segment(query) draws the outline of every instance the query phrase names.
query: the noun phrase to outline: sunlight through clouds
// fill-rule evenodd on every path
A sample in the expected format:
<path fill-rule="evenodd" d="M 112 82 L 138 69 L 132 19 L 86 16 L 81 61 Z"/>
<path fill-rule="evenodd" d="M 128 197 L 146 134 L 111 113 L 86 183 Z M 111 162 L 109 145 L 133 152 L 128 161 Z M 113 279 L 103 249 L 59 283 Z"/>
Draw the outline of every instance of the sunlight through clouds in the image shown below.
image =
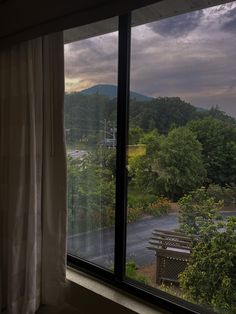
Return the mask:
<path fill-rule="evenodd" d="M 138 92 L 151 97 L 168 96 L 177 96 L 196 106 L 206 108 L 216 105 L 232 114 L 236 117 L 236 111 L 234 107 L 236 95 L 236 72 L 235 68 L 236 46 L 235 36 L 236 30 L 236 2 L 218 6 L 166 19 L 132 28 L 131 63 L 131 89 Z M 66 88 L 66 92 L 79 91 L 97 84 L 117 84 L 117 63 L 118 37 L 116 32 L 65 45 L 65 56 Z"/>

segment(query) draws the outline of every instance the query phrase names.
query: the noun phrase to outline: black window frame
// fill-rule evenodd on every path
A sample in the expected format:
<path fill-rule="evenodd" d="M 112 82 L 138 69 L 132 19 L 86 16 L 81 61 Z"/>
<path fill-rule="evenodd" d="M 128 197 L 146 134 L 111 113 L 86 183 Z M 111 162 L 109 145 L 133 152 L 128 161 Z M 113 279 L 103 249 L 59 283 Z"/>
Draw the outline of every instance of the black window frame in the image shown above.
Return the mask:
<path fill-rule="evenodd" d="M 116 203 L 115 226 L 115 241 L 114 272 L 107 270 L 84 259 L 67 254 L 67 265 L 73 268 L 83 272 L 114 287 L 126 292 L 148 303 L 152 306 L 157 307 L 161 310 L 167 311 L 171 313 L 182 314 L 189 313 L 200 314 L 213 312 L 202 307 L 176 297 L 157 289 L 143 285 L 125 277 L 126 251 L 126 228 L 127 206 L 127 169 L 126 167 L 128 139 L 129 105 L 130 66 L 131 44 L 131 11 L 130 13 L 119 16 L 118 35 L 118 83 L 117 106 L 117 140 L 116 163 Z"/>

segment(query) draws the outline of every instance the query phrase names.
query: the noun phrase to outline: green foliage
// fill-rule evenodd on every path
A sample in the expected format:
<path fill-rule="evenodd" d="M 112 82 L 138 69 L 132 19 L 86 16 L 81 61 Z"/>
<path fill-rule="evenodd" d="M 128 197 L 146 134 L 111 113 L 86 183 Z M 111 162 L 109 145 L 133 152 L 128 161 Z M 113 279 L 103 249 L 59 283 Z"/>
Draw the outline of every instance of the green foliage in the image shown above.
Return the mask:
<path fill-rule="evenodd" d="M 230 186 L 228 185 L 224 187 L 222 187 L 219 185 L 214 184 L 210 184 L 207 189 L 207 192 L 209 196 L 214 197 L 214 199 L 219 201 L 222 200 L 226 206 L 232 205 L 236 203 L 236 187 L 234 186 Z"/>
<path fill-rule="evenodd" d="M 129 145 L 133 145 L 138 144 L 140 139 L 143 135 L 144 134 L 143 130 L 139 127 L 130 127 L 129 130 Z"/>
<path fill-rule="evenodd" d="M 68 159 L 68 209 L 69 223 L 68 227 L 70 233 L 81 231 L 92 230 L 103 227 L 103 221 L 107 221 L 107 210 L 115 206 L 115 182 L 111 170 L 95 163 L 92 154 L 91 154 L 82 159 Z"/>
<path fill-rule="evenodd" d="M 188 127 L 195 133 L 198 140 L 202 145 L 203 151 L 202 150 L 204 163 L 207 173 L 207 178 L 206 182 L 211 183 L 218 184 L 222 186 L 229 184 L 236 184 L 236 129 L 235 124 L 230 123 L 226 120 L 220 120 L 216 118 L 211 117 L 207 117 L 207 118 L 200 120 L 193 121 L 189 123 Z"/>
<path fill-rule="evenodd" d="M 206 173 L 202 162 L 201 145 L 196 139 L 195 135 L 187 128 L 181 127 L 173 130 L 169 132 L 168 136 L 164 137 L 159 135 L 156 130 L 147 133 L 139 140 L 147 145 L 146 155 L 142 156 L 138 156 L 130 159 L 129 164 L 129 175 L 134 185 L 139 188 L 139 190 L 158 195 L 164 195 L 173 200 L 178 199 L 179 197 L 195 188 L 199 187 L 203 183 Z"/>
<path fill-rule="evenodd" d="M 144 191 L 149 194 L 156 194 L 157 192 L 157 176 L 158 178 L 157 172 L 153 170 L 153 166 L 154 160 L 152 156 L 150 157 L 147 153 L 147 155 L 130 158 L 129 163 L 129 177 L 131 181 L 139 191 Z"/>
<path fill-rule="evenodd" d="M 115 223 L 115 208 L 113 207 L 109 207 L 111 208 L 107 208 L 103 211 L 102 222 L 101 227 L 113 227 Z"/>
<path fill-rule="evenodd" d="M 76 145 L 80 142 L 84 142 L 97 143 L 102 140 L 103 136 L 104 136 L 103 131 L 104 127 L 102 121 L 110 118 L 109 107 L 110 103 L 109 99 L 105 96 L 97 94 L 91 95 L 85 95 L 81 93 L 73 93 L 69 94 L 66 94 L 64 103 L 65 111 L 65 118 L 66 138 L 68 145 Z"/>
<path fill-rule="evenodd" d="M 146 285 L 150 285 L 150 282 L 148 278 L 144 275 L 142 275 L 137 272 L 138 268 L 135 262 L 134 261 L 130 261 L 126 263 L 126 276 L 129 278 L 144 284 Z"/>
<path fill-rule="evenodd" d="M 169 199 L 168 199 L 164 197 L 160 196 L 153 202 L 149 203 L 149 204 L 145 209 L 145 213 L 149 214 L 150 215 L 157 216 L 157 217 L 162 215 L 167 214 L 170 209 L 171 208 Z"/>
<path fill-rule="evenodd" d="M 216 219 L 220 219 L 221 216 L 219 214 L 220 210 L 222 209 L 223 203 L 222 201 L 217 201 L 212 197 L 209 196 L 205 188 L 202 187 L 186 195 L 179 200 L 178 203 L 180 207 L 180 212 L 179 219 L 180 229 L 185 233 L 191 235 L 199 235 L 202 225 L 209 225 L 213 224 Z"/>
<path fill-rule="evenodd" d="M 148 205 L 156 200 L 156 195 L 152 194 L 142 193 L 141 191 L 137 191 L 133 189 L 129 189 L 128 192 L 128 207 L 137 207 L 145 209 Z"/>
<path fill-rule="evenodd" d="M 198 113 L 196 116 L 199 120 L 199 118 L 202 119 L 209 117 L 210 117 L 226 122 L 231 124 L 235 126 L 236 126 L 236 122 L 235 118 L 232 117 L 228 115 L 224 112 L 217 107 L 219 106 L 215 106 L 208 110 L 204 110 Z"/>
<path fill-rule="evenodd" d="M 109 170 L 114 178 L 116 175 L 116 149 L 112 147 L 110 148 L 108 148 L 100 146 L 95 149 L 90 156 L 91 160 L 91 164 L 93 164 L 97 166 L 98 167 Z"/>
<path fill-rule="evenodd" d="M 154 166 L 157 174 L 158 180 L 159 191 L 163 190 L 163 194 L 168 196 L 172 201 L 180 197 L 184 194 L 202 185 L 205 175 L 205 171 L 202 160 L 202 155 L 201 153 L 202 149 L 201 145 L 192 132 L 187 127 L 180 127 L 182 128 L 177 128 L 170 131 L 167 137 L 161 141 L 160 148 L 158 153 L 156 162 Z"/>
<path fill-rule="evenodd" d="M 136 207 L 137 208 L 128 207 L 127 210 L 127 222 L 130 223 L 135 221 L 141 218 L 142 218 L 143 214 L 142 208 Z"/>
<path fill-rule="evenodd" d="M 144 133 L 143 136 L 140 138 L 139 142 L 142 144 L 146 144 L 146 154 L 149 159 L 155 157 L 156 154 L 160 147 L 160 144 L 163 137 L 159 135 L 158 131 L 156 129 L 152 129 L 154 130 Z"/>
<path fill-rule="evenodd" d="M 129 159 L 129 176 L 132 180 L 132 183 L 137 187 L 139 191 L 144 191 L 149 194 L 157 194 L 157 172 L 153 168 L 154 162 L 156 158 L 162 139 L 158 132 L 155 129 L 151 131 L 144 134 L 140 139 L 140 143 L 145 144 L 146 146 L 146 155 L 141 155 L 135 156 Z"/>
<path fill-rule="evenodd" d="M 131 101 L 130 108 L 130 123 L 141 128 L 146 131 L 151 130 L 155 128 L 162 134 L 167 134 L 170 129 L 173 125 L 177 126 L 184 126 L 188 122 L 194 118 L 196 114 L 196 108 L 185 102 L 178 97 L 160 97 L 148 102 L 141 102 Z"/>
<path fill-rule="evenodd" d="M 187 298 L 203 305 L 212 307 L 215 310 L 222 314 L 225 313 L 236 313 L 236 218 L 231 217 L 225 222 L 210 224 L 207 226 L 203 226 L 199 231 L 200 238 L 194 247 L 189 264 L 185 270 L 180 276 L 180 284 Z"/>
<path fill-rule="evenodd" d="M 162 197 L 158 197 L 155 195 L 146 193 L 138 192 L 134 189 L 129 189 L 128 196 L 128 214 L 127 221 L 130 222 L 137 221 L 135 220 L 139 219 L 145 215 L 160 216 L 168 213 L 168 212 L 170 208 L 170 201 L 166 198 Z"/>
<path fill-rule="evenodd" d="M 65 94 L 65 126 L 66 130 L 67 144 L 72 145 L 76 145 L 81 142 L 93 144 L 101 141 L 104 135 L 102 122 L 105 119 L 114 123 L 116 122 L 117 100 L 115 99 L 111 100 L 107 97 L 101 94 L 85 95 L 85 94 L 74 92 L 76 93 Z M 196 116 L 196 110 L 194 107 L 177 97 L 170 98 L 166 97 L 161 97 L 151 101 L 142 102 L 135 100 L 131 100 L 130 111 L 130 144 L 136 144 L 144 131 L 151 130 L 155 128 L 162 134 L 166 134 L 173 125 L 178 126 L 184 125 Z"/>

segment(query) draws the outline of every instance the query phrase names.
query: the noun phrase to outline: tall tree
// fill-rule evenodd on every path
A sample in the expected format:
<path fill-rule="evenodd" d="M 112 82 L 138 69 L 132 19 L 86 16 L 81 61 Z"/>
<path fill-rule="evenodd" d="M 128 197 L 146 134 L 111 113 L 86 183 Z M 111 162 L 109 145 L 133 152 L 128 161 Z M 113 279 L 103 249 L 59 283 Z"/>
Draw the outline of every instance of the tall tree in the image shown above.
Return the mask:
<path fill-rule="evenodd" d="M 156 128 L 160 134 L 167 134 L 172 126 L 183 126 L 195 117 L 196 113 L 196 108 L 180 99 L 179 97 L 160 97 L 148 102 L 138 102 L 132 101 L 130 107 L 130 121 L 131 125 L 135 125 L 141 128 L 146 131 Z"/>
<path fill-rule="evenodd" d="M 134 126 L 135 127 L 130 127 L 129 130 L 129 145 L 134 145 L 139 143 L 140 139 L 143 135 L 144 133 L 142 129 L 140 127 Z"/>
<path fill-rule="evenodd" d="M 133 182 L 140 191 L 143 191 L 155 193 L 158 191 L 156 186 L 157 182 L 157 172 L 153 169 L 153 165 L 155 162 L 160 145 L 163 136 L 160 136 L 155 128 L 153 131 L 147 132 L 140 138 L 139 142 L 146 145 L 146 155 L 140 155 L 133 157 L 129 159 L 129 175 Z"/>
<path fill-rule="evenodd" d="M 203 182 L 206 173 L 202 159 L 202 146 L 192 131 L 185 127 L 181 127 L 172 130 L 165 139 L 161 141 L 160 148 L 157 157 L 155 167 L 158 174 L 158 185 L 160 190 L 173 200 L 176 200 L 184 194 L 200 186 Z"/>
<path fill-rule="evenodd" d="M 236 126 L 228 121 L 212 117 L 208 117 L 203 119 L 190 122 L 188 125 L 191 131 L 195 133 L 198 140 L 202 145 L 203 151 L 204 164 L 207 171 L 207 183 L 213 183 L 222 185 L 231 184 L 236 184 Z"/>

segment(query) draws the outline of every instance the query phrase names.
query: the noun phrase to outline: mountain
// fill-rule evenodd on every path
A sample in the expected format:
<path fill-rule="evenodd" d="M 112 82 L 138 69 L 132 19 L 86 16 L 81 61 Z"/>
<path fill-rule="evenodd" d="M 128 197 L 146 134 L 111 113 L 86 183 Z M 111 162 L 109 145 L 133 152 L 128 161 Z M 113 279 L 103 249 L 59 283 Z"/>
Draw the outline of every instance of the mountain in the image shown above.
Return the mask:
<path fill-rule="evenodd" d="M 80 93 L 87 95 L 97 94 L 101 94 L 106 96 L 110 99 L 116 98 L 117 96 L 117 86 L 113 85 L 103 84 L 99 84 L 101 85 L 96 85 L 91 87 L 87 89 L 82 90 Z M 132 91 L 130 93 L 130 97 L 131 99 L 135 99 L 138 101 L 148 101 L 152 100 L 152 98 Z"/>

